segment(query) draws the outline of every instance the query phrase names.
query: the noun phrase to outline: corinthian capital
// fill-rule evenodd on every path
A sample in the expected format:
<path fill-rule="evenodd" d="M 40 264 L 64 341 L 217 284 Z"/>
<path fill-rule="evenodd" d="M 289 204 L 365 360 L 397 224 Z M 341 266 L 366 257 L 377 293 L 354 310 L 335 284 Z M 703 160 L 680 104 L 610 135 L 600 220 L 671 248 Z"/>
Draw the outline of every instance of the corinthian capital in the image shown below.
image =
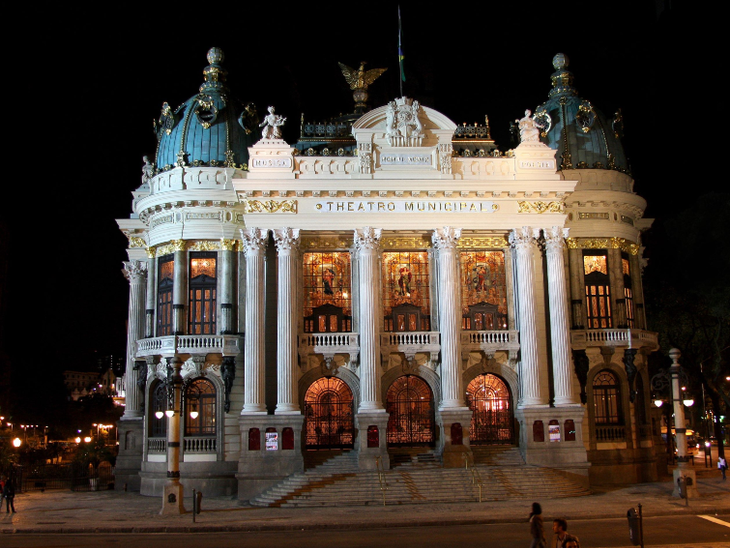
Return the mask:
<path fill-rule="evenodd" d="M 432 235 L 432 241 L 435 248 L 440 250 L 455 249 L 461 234 L 461 229 L 449 227 L 443 227 L 445 228 L 436 229 Z"/>
<path fill-rule="evenodd" d="M 380 241 L 382 234 L 382 229 L 377 229 L 370 227 L 365 227 L 361 229 L 355 229 L 354 236 L 354 241 L 356 248 L 359 252 L 367 250 L 378 250 L 380 245 Z"/>
<path fill-rule="evenodd" d="M 246 229 L 241 229 L 240 232 L 245 253 L 254 253 L 261 252 L 265 249 L 268 239 L 268 229 L 248 228 Z"/>
<path fill-rule="evenodd" d="M 288 252 L 297 247 L 299 243 L 300 229 L 293 229 L 286 227 L 281 229 L 277 229 L 273 231 L 276 248 L 279 253 Z"/>
<path fill-rule="evenodd" d="M 135 282 L 140 282 L 146 280 L 147 268 L 147 262 L 143 261 L 132 260 L 123 262 L 124 266 L 123 273 L 125 277 L 130 283 Z"/>
<path fill-rule="evenodd" d="M 560 251 L 566 246 L 565 239 L 568 237 L 569 229 L 556 226 L 548 229 L 543 230 L 546 247 L 548 251 Z"/>
<path fill-rule="evenodd" d="M 536 242 L 540 235 L 540 229 L 534 229 L 530 227 L 515 228 L 509 235 L 509 241 L 512 247 L 516 249 L 527 249 L 536 244 Z"/>

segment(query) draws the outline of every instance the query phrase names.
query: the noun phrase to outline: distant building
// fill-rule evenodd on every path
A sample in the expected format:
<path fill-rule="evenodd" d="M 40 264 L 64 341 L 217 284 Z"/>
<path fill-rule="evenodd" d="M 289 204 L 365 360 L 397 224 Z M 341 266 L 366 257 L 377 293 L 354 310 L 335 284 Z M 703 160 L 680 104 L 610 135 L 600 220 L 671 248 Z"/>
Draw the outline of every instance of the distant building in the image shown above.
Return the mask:
<path fill-rule="evenodd" d="M 71 399 L 75 401 L 82 397 L 96 393 L 113 395 L 116 400 L 118 395 L 117 384 L 117 378 L 113 370 L 110 368 L 102 372 L 94 371 L 77 371 L 67 370 L 63 372 L 65 385 Z"/>
<path fill-rule="evenodd" d="M 302 120 L 301 140 L 294 147 L 277 137 L 278 113 L 260 117 L 234 102 L 226 87 L 221 50 L 211 49 L 199 93 L 175 109 L 165 104 L 157 123 L 158 145 L 154 161 L 147 159 L 142 184 L 134 194 L 132 215 L 117 222 L 130 241 L 125 269 L 130 285 L 125 413 L 119 424 L 118 484 L 159 495 L 178 445 L 168 446 L 167 419 L 171 382 L 182 376 L 179 476 L 187 487 L 249 499 L 276 482 L 303 469 L 303 453 L 317 449 L 352 449 L 362 469 L 372 469 L 404 446 L 432 450 L 445 466 L 461 466 L 475 444 L 503 444 L 517 446 L 527 464 L 555 468 L 582 484 L 647 482 L 657 478 L 655 443 L 660 431 L 650 420 L 646 356 L 658 347 L 656 334 L 647 330 L 641 282 L 641 231 L 652 223 L 642 217 L 647 203 L 637 195 L 620 139 L 623 129 L 620 111 L 609 117 L 577 94 L 565 56 L 555 56 L 550 96 L 532 112 L 516 113 L 520 145 L 500 152 L 485 126 L 459 126 L 441 113 L 404 96 L 371 110 L 362 107 L 344 126 L 341 119 L 315 127 Z"/>

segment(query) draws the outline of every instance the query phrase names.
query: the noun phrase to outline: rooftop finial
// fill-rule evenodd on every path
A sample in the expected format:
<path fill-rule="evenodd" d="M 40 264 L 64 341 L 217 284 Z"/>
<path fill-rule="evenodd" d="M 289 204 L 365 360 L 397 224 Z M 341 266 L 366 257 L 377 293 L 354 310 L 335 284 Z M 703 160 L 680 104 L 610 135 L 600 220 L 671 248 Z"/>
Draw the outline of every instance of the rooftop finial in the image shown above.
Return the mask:
<path fill-rule="evenodd" d="M 556 95 L 568 94 L 566 95 L 576 95 L 576 91 L 573 87 L 573 75 L 567 68 L 569 65 L 569 59 L 564 53 L 558 53 L 553 58 L 552 64 L 556 71 L 551 75 L 551 79 L 553 87 L 549 94 L 550 98 Z"/>
<path fill-rule="evenodd" d="M 222 88 L 226 79 L 227 71 L 223 68 L 221 64 L 224 59 L 224 53 L 220 48 L 214 47 L 207 52 L 207 59 L 210 64 L 203 71 L 205 81 L 200 87 L 200 93 L 213 88 Z"/>

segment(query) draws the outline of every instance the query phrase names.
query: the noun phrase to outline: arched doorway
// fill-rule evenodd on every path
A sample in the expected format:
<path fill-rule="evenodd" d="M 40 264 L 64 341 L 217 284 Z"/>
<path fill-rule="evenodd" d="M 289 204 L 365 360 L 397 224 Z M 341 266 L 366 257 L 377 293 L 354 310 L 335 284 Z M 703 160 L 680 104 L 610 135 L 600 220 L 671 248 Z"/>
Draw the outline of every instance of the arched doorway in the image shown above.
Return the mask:
<path fill-rule="evenodd" d="M 352 392 L 345 382 L 335 377 L 323 377 L 314 382 L 305 393 L 305 444 L 307 448 L 315 449 L 334 448 L 353 448 L 353 397 Z"/>
<path fill-rule="evenodd" d="M 492 374 L 484 374 L 477 377 L 468 384 L 466 398 L 468 407 L 472 410 L 470 437 L 470 444 L 514 444 L 514 423 L 510 392 L 506 383 L 498 377 Z"/>
<path fill-rule="evenodd" d="M 389 417 L 387 436 L 388 445 L 430 445 L 434 443 L 434 427 L 435 421 L 434 414 L 433 395 L 431 389 L 425 381 L 415 376 L 408 375 L 397 378 L 390 386 L 387 393 L 387 410 Z"/>

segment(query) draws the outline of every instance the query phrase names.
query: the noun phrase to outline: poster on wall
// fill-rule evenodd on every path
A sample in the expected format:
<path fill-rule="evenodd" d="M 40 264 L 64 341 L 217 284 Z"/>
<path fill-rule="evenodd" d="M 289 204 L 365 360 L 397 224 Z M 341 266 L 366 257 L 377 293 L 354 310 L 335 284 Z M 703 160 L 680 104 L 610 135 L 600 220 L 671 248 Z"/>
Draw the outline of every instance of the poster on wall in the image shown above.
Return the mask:
<path fill-rule="evenodd" d="M 278 432 L 265 432 L 265 446 L 267 451 L 274 451 L 278 450 Z"/>
<path fill-rule="evenodd" d="M 561 442 L 560 428 L 560 424 L 549 424 L 549 442 Z"/>

